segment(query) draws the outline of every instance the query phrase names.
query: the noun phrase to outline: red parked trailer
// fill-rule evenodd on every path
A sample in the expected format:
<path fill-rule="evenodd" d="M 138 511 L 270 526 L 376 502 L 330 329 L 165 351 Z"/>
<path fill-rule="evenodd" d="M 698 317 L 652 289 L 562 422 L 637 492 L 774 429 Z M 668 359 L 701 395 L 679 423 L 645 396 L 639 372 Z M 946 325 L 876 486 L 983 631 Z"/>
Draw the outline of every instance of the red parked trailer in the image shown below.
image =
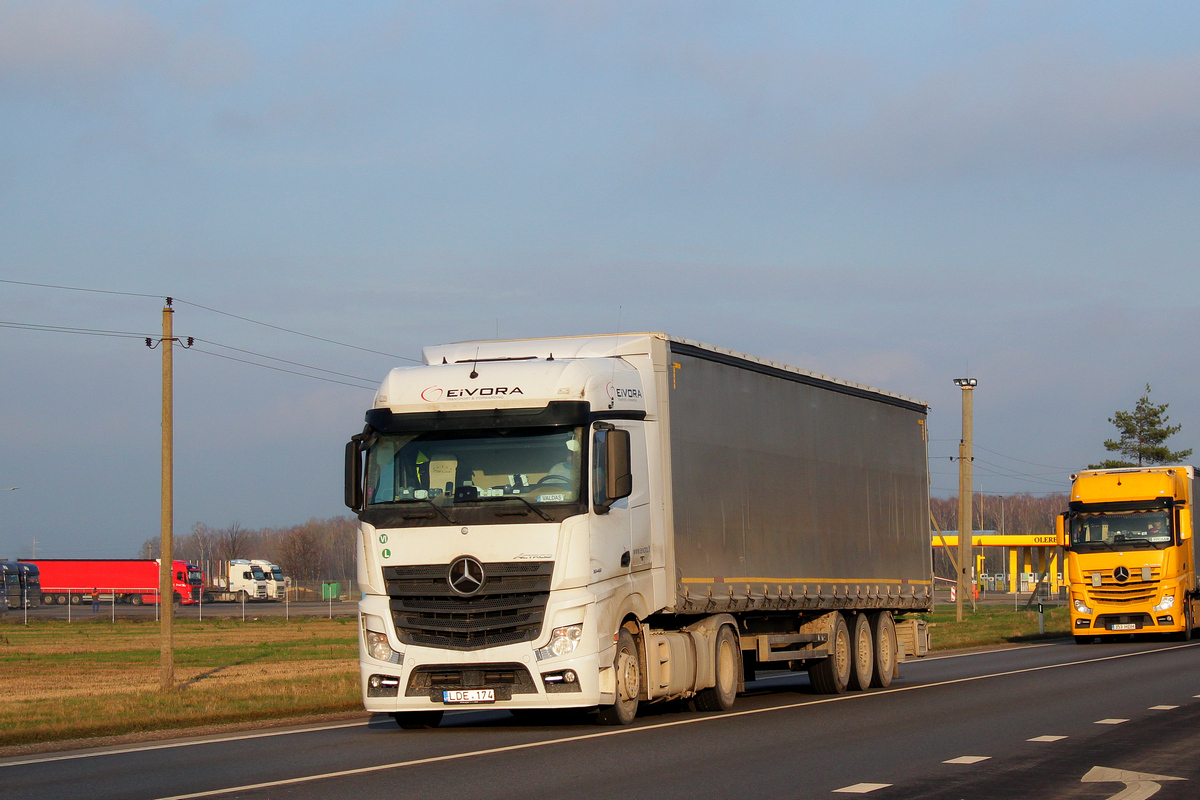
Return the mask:
<path fill-rule="evenodd" d="M 91 603 L 94 589 L 106 603 L 111 600 L 136 605 L 157 603 L 159 581 L 159 560 L 153 559 L 21 559 L 22 563 L 38 564 L 41 575 L 41 602 L 46 605 Z M 204 581 L 200 567 L 176 559 L 173 563 L 172 576 L 175 601 L 186 604 L 199 603 Z"/>

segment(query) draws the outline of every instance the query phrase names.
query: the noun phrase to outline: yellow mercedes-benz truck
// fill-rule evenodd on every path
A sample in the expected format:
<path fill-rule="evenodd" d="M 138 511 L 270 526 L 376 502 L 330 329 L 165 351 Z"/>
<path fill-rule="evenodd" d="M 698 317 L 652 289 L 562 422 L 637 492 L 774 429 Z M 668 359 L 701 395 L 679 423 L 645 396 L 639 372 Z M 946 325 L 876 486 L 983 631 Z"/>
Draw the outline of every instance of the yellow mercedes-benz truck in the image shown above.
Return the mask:
<path fill-rule="evenodd" d="M 1081 471 L 1072 477 L 1069 511 L 1058 517 L 1060 544 L 1068 548 L 1067 562 L 1072 630 L 1078 643 L 1124 634 L 1149 633 L 1172 634 L 1189 640 L 1194 626 L 1197 591 L 1192 518 L 1194 467 L 1176 465 Z"/>

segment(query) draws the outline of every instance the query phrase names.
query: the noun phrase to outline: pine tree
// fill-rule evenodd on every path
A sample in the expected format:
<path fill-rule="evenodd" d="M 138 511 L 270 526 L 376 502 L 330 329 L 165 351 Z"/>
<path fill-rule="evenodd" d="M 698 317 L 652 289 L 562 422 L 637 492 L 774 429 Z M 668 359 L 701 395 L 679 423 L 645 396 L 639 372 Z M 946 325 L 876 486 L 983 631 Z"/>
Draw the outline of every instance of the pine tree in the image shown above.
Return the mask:
<path fill-rule="evenodd" d="M 1148 383 L 1143 394 L 1132 411 L 1118 411 L 1108 420 L 1118 429 L 1119 438 L 1104 441 L 1104 446 L 1108 451 L 1121 453 L 1126 460 L 1110 459 L 1096 465 L 1089 465 L 1089 469 L 1100 469 L 1141 466 L 1182 462 L 1192 454 L 1193 450 L 1170 451 L 1165 444 L 1166 439 L 1181 430 L 1182 425 L 1168 426 L 1167 404 L 1156 405 L 1149 401 L 1151 388 Z"/>

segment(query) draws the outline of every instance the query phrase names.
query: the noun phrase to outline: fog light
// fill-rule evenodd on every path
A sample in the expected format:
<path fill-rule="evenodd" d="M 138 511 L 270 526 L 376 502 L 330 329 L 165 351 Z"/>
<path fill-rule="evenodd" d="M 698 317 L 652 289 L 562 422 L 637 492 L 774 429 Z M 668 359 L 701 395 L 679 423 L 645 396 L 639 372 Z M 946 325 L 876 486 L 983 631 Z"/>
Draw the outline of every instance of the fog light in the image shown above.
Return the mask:
<path fill-rule="evenodd" d="M 1091 627 L 1091 620 L 1084 618 L 1076 619 L 1074 624 L 1076 628 L 1086 628 Z"/>
<path fill-rule="evenodd" d="M 1169 615 L 1164 616 L 1157 617 L 1157 624 L 1161 626 L 1168 626 L 1173 624 L 1173 617 Z"/>
<path fill-rule="evenodd" d="M 399 679 L 395 676 L 375 674 L 370 676 L 367 680 L 367 689 L 366 694 L 370 697 L 398 697 Z"/>

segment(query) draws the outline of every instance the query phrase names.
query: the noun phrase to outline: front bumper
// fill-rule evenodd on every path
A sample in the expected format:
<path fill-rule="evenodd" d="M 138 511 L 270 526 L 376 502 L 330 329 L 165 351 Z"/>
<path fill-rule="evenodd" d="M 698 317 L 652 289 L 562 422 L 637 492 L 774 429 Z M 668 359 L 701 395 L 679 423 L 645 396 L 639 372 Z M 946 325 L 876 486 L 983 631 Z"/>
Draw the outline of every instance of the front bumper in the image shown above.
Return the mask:
<path fill-rule="evenodd" d="M 601 692 L 600 655 L 595 649 L 596 636 L 585 637 L 574 654 L 538 661 L 535 651 L 546 643 L 552 623 L 547 625 L 538 640 L 471 651 L 461 651 L 400 644 L 394 639 L 387 597 L 367 595 L 360 601 L 360 614 L 386 619 L 392 646 L 402 653 L 402 664 L 390 663 L 369 656 L 360 631 L 360 676 L 364 708 L 374 714 L 461 708 L 546 709 L 586 708 L 612 701 L 613 694 Z M 451 698 L 477 698 L 482 694 L 477 690 L 490 690 L 494 699 L 446 702 L 447 692 Z M 584 605 L 584 629 L 595 631 L 591 605 Z M 555 620 L 554 608 L 548 606 L 546 620 Z M 565 605 L 579 607 L 578 598 Z"/>

